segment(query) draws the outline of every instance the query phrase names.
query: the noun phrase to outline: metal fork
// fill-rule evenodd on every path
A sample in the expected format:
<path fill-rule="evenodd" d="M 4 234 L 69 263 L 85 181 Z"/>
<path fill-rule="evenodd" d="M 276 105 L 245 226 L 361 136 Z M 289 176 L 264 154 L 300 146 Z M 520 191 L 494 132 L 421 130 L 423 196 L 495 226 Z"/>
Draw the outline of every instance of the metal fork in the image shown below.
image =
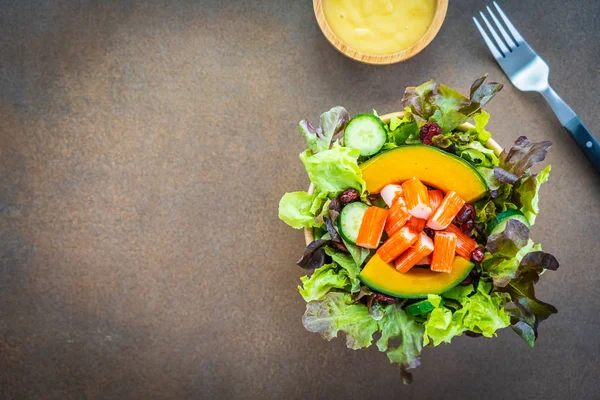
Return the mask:
<path fill-rule="evenodd" d="M 479 12 L 481 18 L 491 34 L 493 41 L 488 35 L 476 17 L 473 17 L 473 21 L 494 57 L 513 84 L 521 91 L 536 91 L 542 94 L 553 110 L 562 125 L 570 132 L 577 143 L 594 166 L 597 172 L 600 172 L 600 144 L 575 113 L 550 86 L 548 80 L 549 68 L 545 61 L 530 47 L 510 21 L 498 4 L 494 1 L 494 5 L 498 14 L 506 27 L 506 29 L 489 6 L 485 7 L 494 24 L 491 24 L 483 12 Z"/>

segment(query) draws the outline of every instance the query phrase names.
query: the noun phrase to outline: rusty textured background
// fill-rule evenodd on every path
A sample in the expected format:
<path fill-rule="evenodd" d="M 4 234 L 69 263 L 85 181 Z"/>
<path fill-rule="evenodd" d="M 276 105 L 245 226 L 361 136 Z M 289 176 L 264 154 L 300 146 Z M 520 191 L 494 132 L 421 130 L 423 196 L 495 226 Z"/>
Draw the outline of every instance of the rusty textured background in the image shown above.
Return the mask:
<path fill-rule="evenodd" d="M 496 340 L 457 338 L 452 345 L 426 350 L 412 386 L 401 386 L 397 370 L 375 349 L 352 352 L 338 339 L 329 343 L 303 329 L 300 321 L 305 305 L 296 290 L 302 271 L 293 264 L 303 249 L 302 235 L 277 219 L 277 203 L 283 192 L 304 189 L 308 182 L 297 155 L 305 146 L 296 131 L 298 119 L 313 118 L 335 104 L 345 105 L 353 114 L 374 108 L 383 113 L 396 110 L 404 87 L 434 78 L 465 91 L 475 78 L 489 71 L 492 78 L 508 84 L 475 31 L 470 16 L 486 3 L 479 0 L 452 1 L 446 23 L 433 43 L 417 57 L 402 64 L 384 67 L 363 66 L 338 54 L 320 34 L 309 1 L 0 1 L 0 399 L 372 398 L 467 399 L 589 399 L 600 398 L 597 370 L 600 351 L 599 290 L 600 180 L 538 94 L 519 92 L 509 85 L 489 106 L 492 133 L 505 146 L 520 134 L 553 141 L 551 178 L 543 190 L 542 214 L 532 233 L 563 262 L 558 272 L 546 274 L 538 288 L 539 297 L 559 307 L 560 313 L 544 323 L 534 351 L 508 330 Z M 502 4 L 534 48 L 549 62 L 554 86 L 596 134 L 600 125 L 600 1 L 502 0 Z"/>

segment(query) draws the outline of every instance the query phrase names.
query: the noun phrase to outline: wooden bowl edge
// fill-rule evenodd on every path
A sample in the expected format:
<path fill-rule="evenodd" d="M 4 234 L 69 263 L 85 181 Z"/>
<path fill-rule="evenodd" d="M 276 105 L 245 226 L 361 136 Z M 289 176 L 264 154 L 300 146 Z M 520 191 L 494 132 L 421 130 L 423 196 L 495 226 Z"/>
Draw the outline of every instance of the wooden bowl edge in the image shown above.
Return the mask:
<path fill-rule="evenodd" d="M 423 36 L 412 46 L 400 52 L 384 55 L 375 55 L 364 53 L 357 51 L 343 43 L 333 32 L 329 26 L 325 17 L 322 5 L 322 0 L 313 0 L 313 8 L 317 22 L 323 34 L 331 45 L 341 53 L 350 58 L 363 63 L 375 65 L 386 65 L 404 61 L 415 56 L 427 47 L 439 32 L 447 14 L 448 0 L 437 0 L 436 8 L 436 12 L 430 26 Z"/>

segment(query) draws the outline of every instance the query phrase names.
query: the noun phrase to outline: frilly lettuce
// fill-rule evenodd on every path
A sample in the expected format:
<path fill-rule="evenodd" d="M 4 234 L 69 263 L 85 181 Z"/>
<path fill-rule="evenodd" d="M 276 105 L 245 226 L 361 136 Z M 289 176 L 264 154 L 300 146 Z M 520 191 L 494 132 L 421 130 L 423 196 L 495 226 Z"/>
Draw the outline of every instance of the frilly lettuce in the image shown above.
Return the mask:
<path fill-rule="evenodd" d="M 330 340 L 338 336 L 338 332 L 345 333 L 347 347 L 354 350 L 370 346 L 373 339 L 373 335 L 378 329 L 378 322 L 371 317 L 366 306 L 359 303 L 353 303 L 351 295 L 338 292 L 329 292 L 322 301 L 312 301 L 307 304 L 307 308 L 303 318 L 303 323 L 306 329 L 310 332 L 320 333 L 325 340 Z"/>
<path fill-rule="evenodd" d="M 385 307 L 385 316 L 379 321 L 379 325 L 381 332 L 381 337 L 377 342 L 377 346 L 380 351 L 387 353 L 390 362 L 399 364 L 402 369 L 402 375 L 405 382 L 410 382 L 412 375 L 405 370 L 407 369 L 419 367 L 420 362 L 419 358 L 423 345 L 423 326 L 409 316 L 394 303 Z M 389 343 L 392 339 L 401 341 L 397 347 L 389 349 Z"/>
<path fill-rule="evenodd" d="M 279 218 L 292 227 L 296 229 L 300 229 L 306 227 L 311 227 L 315 225 L 313 212 L 311 214 L 311 209 L 313 202 L 313 197 L 306 192 L 302 191 L 292 192 L 284 194 L 279 203 Z"/>
<path fill-rule="evenodd" d="M 431 341 L 435 347 L 442 343 L 450 343 L 451 339 L 457 336 L 461 336 L 463 332 L 468 331 L 480 334 L 486 337 L 494 337 L 496 331 L 510 325 L 510 318 L 504 307 L 507 300 L 504 294 L 495 292 L 490 294 L 492 283 L 480 281 L 476 292 L 471 295 L 472 287 L 460 292 L 458 290 L 452 293 L 454 300 L 458 300 L 461 304 L 461 308 L 453 312 L 445 306 L 438 307 L 429 314 L 425 326 L 424 344 L 428 345 Z"/>
<path fill-rule="evenodd" d="M 477 291 L 474 295 L 467 297 L 462 309 L 458 310 L 456 313 L 465 314 L 461 324 L 468 330 L 476 333 L 480 333 L 484 336 L 490 338 L 494 336 L 496 331 L 510 325 L 510 318 L 504 307 L 506 303 L 506 297 L 501 293 L 496 292 L 489 294 L 492 288 L 492 284 L 480 281 Z"/>
<path fill-rule="evenodd" d="M 360 291 L 360 282 L 358 277 L 360 270 L 353 258 L 348 254 L 343 253 L 329 248 L 325 248 L 325 253 L 331 257 L 335 263 L 345 270 L 350 281 L 351 286 L 350 291 L 352 293 L 356 293 Z"/>
<path fill-rule="evenodd" d="M 300 133 L 306 141 L 309 149 L 315 154 L 329 149 L 333 136 L 338 133 L 342 132 L 349 120 L 349 114 L 346 109 L 340 106 L 337 106 L 320 115 L 320 127 L 314 128 L 307 119 L 300 121 L 298 129 Z"/>
<path fill-rule="evenodd" d="M 435 347 L 442 343 L 450 343 L 452 339 L 457 336 L 461 336 L 465 329 L 461 322 L 461 318 L 463 315 L 458 313 L 458 311 L 453 314 L 451 310 L 443 306 L 434 309 L 428 316 L 427 320 L 424 324 L 425 328 L 424 335 L 424 344 L 428 345 L 431 341 Z"/>
<path fill-rule="evenodd" d="M 407 88 L 400 104 L 404 107 L 410 107 L 412 113 L 427 121 L 434 121 L 441 127 L 444 133 L 450 132 L 461 124 L 467 121 L 469 117 L 479 112 L 484 105 L 493 98 L 496 93 L 502 89 L 503 85 L 495 82 L 486 82 L 487 74 L 476 80 L 472 85 L 469 98 L 446 86 L 433 81 L 429 81 L 417 87 Z"/>
<path fill-rule="evenodd" d="M 520 210 L 527 218 L 531 225 L 534 224 L 536 217 L 540 210 L 539 207 L 539 191 L 541 184 L 547 181 L 552 167 L 549 165 L 536 175 L 532 175 L 522 180 L 518 186 L 514 190 L 515 203 L 520 206 Z"/>
<path fill-rule="evenodd" d="M 300 293 L 305 301 L 322 300 L 332 288 L 342 289 L 349 285 L 348 273 L 343 269 L 337 271 L 337 264 L 333 263 L 326 264 L 319 268 L 315 269 L 311 276 L 304 276 L 300 278 L 303 286 L 298 287 Z"/>
<path fill-rule="evenodd" d="M 359 150 L 351 148 L 338 146 L 335 146 L 331 149 L 314 154 L 309 149 L 300 154 L 300 158 L 304 165 L 311 181 L 317 188 L 334 196 L 349 188 L 353 188 L 362 193 L 364 192 L 365 184 L 360 170 L 357 161 L 360 154 Z"/>

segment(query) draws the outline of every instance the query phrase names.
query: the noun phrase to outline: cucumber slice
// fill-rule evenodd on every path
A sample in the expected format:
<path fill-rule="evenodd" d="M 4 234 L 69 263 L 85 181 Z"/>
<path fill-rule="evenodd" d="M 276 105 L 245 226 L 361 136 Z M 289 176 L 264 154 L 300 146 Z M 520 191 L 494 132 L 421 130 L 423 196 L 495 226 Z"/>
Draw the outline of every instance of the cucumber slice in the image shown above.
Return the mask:
<path fill-rule="evenodd" d="M 507 222 L 511 219 L 515 219 L 524 224 L 530 229 L 530 224 L 528 220 L 520 211 L 516 210 L 508 210 L 499 214 L 489 223 L 488 228 L 490 234 L 496 234 L 501 232 L 505 229 Z"/>
<path fill-rule="evenodd" d="M 427 300 L 423 300 L 416 303 L 406 306 L 405 310 L 409 315 L 414 316 L 425 314 L 430 312 L 436 308 L 434 305 Z M 443 298 L 440 301 L 440 306 L 444 304 Z"/>
<path fill-rule="evenodd" d="M 384 123 L 376 116 L 372 114 L 360 114 L 352 118 L 345 128 L 344 135 L 344 146 L 351 147 L 360 150 L 360 155 L 365 157 L 373 155 L 380 151 L 387 140 L 387 131 Z"/>
<path fill-rule="evenodd" d="M 339 234 L 347 241 L 355 245 L 357 239 L 360 227 L 365 213 L 368 207 L 366 204 L 359 202 L 354 202 L 345 206 L 341 211 L 338 221 Z"/>

